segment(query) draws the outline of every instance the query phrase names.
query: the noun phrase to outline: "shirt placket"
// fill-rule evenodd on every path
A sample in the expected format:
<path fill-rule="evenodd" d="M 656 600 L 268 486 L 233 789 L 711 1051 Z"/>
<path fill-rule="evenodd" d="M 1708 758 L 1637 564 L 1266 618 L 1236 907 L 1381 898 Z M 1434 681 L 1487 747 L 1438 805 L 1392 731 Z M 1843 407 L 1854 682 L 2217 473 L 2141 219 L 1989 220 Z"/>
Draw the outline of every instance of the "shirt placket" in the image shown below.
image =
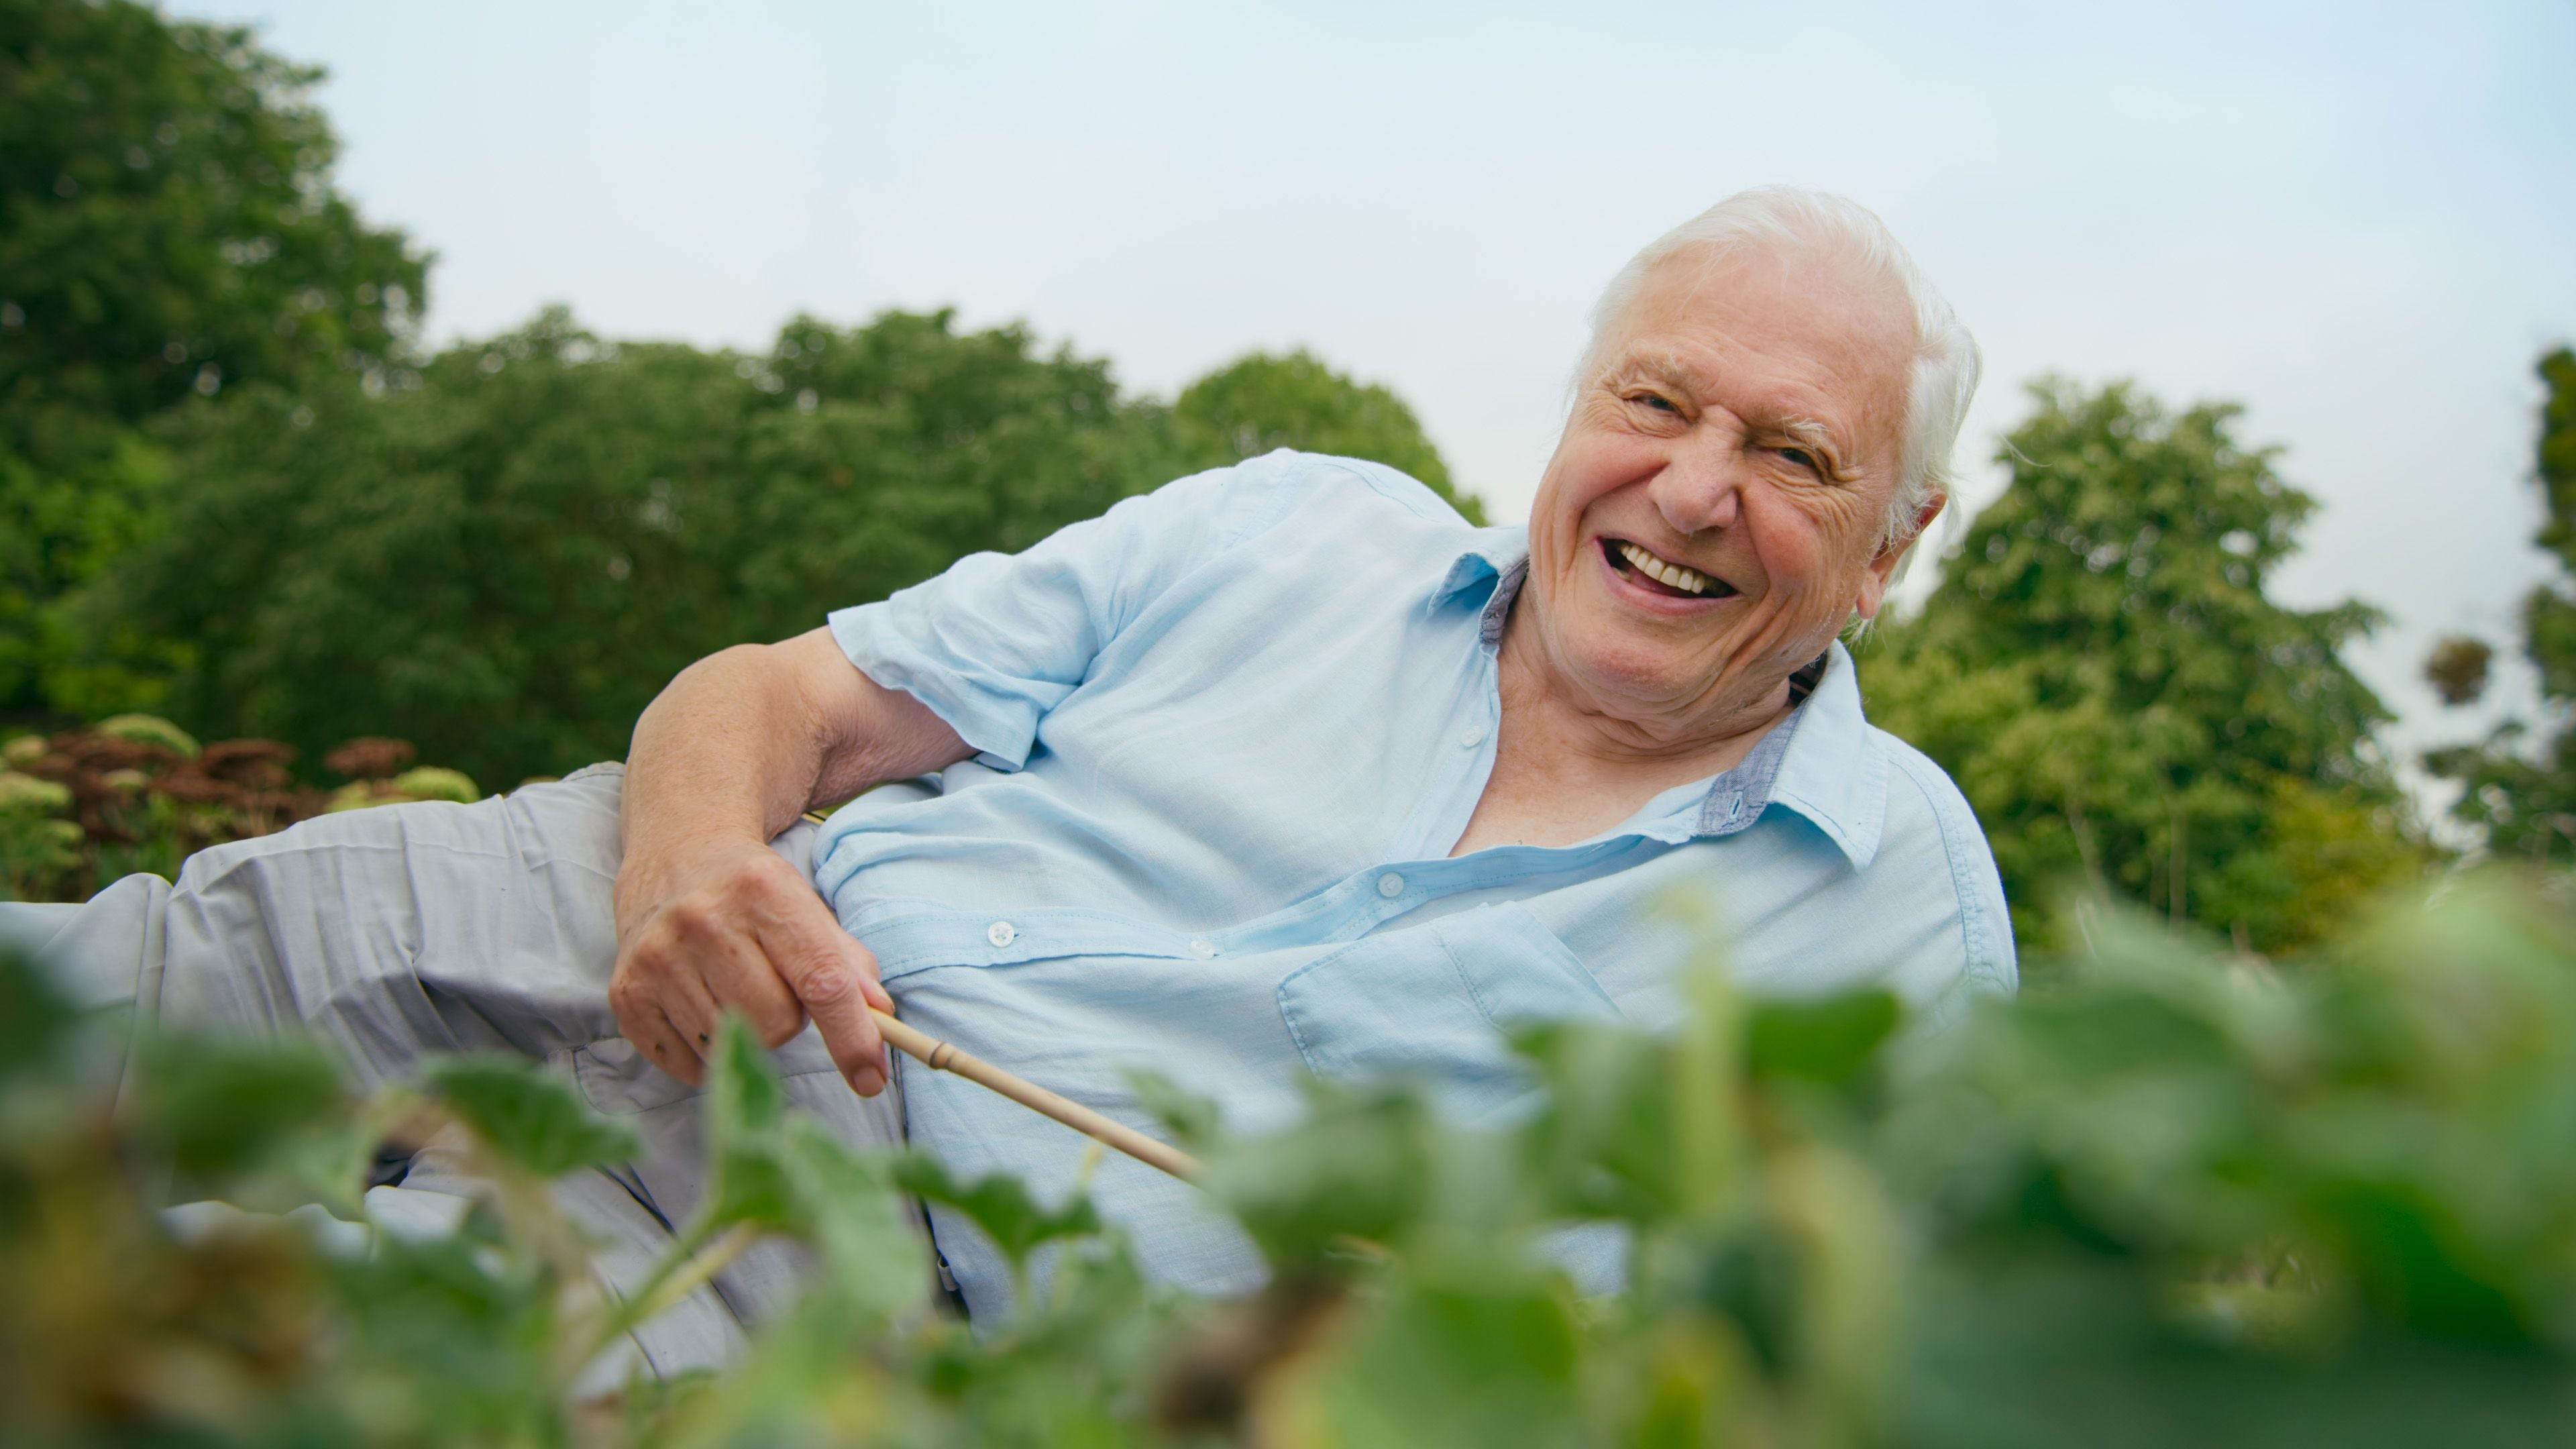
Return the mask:
<path fill-rule="evenodd" d="M 1495 589 L 1478 609 L 1460 690 L 1461 706 L 1450 713 L 1430 753 L 1436 767 L 1413 812 L 1393 836 L 1397 851 L 1419 859 L 1446 855 L 1465 831 L 1489 781 L 1494 762 L 1500 722 L 1499 671 L 1500 622 L 1517 591 L 1522 574 L 1515 568 L 1498 577 Z"/>
<path fill-rule="evenodd" d="M 1338 943 L 1358 939 L 1383 925 L 1448 895 L 1509 885 L 1534 876 L 1574 872 L 1634 848 L 1640 836 L 1624 833 L 1571 846 L 1547 847 L 1521 845 L 1497 847 L 1468 856 L 1384 861 L 1354 872 L 1324 890 L 1276 913 L 1213 935 L 1212 945 L 1229 954 Z"/>

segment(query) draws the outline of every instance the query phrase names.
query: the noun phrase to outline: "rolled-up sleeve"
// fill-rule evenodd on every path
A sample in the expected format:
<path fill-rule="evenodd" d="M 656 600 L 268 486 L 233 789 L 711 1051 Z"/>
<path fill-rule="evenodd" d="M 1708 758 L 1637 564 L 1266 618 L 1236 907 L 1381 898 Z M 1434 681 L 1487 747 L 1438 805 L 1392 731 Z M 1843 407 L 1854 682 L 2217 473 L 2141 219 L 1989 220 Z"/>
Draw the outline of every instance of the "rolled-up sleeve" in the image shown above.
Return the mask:
<path fill-rule="evenodd" d="M 1041 719 L 1084 680 L 1094 658 L 1176 579 L 1240 541 L 1257 520 L 1263 478 L 1258 463 L 1193 475 L 1119 503 L 1098 518 L 1072 524 L 1018 555 L 976 552 L 936 577 L 877 602 L 832 612 L 828 625 L 846 657 L 875 683 L 913 695 L 947 723 L 992 769 L 1015 770 L 1025 765 Z"/>

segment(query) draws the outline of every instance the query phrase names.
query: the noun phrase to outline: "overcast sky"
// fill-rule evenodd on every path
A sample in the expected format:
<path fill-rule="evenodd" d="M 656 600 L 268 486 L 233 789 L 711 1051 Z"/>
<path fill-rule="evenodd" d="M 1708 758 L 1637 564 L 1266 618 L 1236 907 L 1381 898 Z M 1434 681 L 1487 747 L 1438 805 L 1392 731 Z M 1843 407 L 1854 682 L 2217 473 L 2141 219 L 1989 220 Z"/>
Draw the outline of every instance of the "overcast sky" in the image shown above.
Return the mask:
<path fill-rule="evenodd" d="M 1964 439 L 1974 507 L 2001 485 L 1987 458 L 2038 373 L 2135 378 L 2166 400 L 2238 399 L 2247 440 L 2282 445 L 2281 471 L 2325 504 L 2275 593 L 2297 604 L 2360 596 L 2394 617 L 2355 662 L 2405 720 L 2393 738 L 2406 749 L 2475 732 L 2494 712 L 2441 712 L 2415 673 L 2431 638 L 2464 629 L 2511 647 L 2519 596 L 2542 575 L 2530 472 L 2539 353 L 2576 335 L 2576 3 L 1790 5 L 652 4 L 180 0 L 180 14 L 260 23 L 271 48 L 330 68 L 322 99 L 346 144 L 340 177 L 374 220 L 402 225 L 433 250 L 432 338 L 503 330 L 559 300 L 600 333 L 759 348 L 795 310 L 855 323 L 883 308 L 954 305 L 972 325 L 1014 320 L 1113 363 L 1128 386 L 1166 393 L 1247 349 L 1301 346 L 1408 399 L 1464 485 L 1518 517 L 1550 449 L 1590 297 L 1630 251 L 1736 188 L 1785 181 L 1843 191 L 1883 214 L 1982 340 L 1988 379 Z"/>

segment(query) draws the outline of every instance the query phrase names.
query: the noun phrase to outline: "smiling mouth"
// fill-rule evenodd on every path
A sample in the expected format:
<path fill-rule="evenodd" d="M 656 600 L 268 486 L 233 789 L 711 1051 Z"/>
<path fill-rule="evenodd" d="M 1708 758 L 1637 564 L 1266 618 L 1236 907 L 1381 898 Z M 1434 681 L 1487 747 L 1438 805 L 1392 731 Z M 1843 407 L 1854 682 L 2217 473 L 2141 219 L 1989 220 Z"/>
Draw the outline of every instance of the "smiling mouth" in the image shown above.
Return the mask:
<path fill-rule="evenodd" d="M 1647 590 L 1676 598 L 1715 599 L 1736 595 L 1739 590 L 1722 580 L 1665 559 L 1628 540 L 1605 537 L 1600 540 L 1605 557 L 1614 569 Z"/>

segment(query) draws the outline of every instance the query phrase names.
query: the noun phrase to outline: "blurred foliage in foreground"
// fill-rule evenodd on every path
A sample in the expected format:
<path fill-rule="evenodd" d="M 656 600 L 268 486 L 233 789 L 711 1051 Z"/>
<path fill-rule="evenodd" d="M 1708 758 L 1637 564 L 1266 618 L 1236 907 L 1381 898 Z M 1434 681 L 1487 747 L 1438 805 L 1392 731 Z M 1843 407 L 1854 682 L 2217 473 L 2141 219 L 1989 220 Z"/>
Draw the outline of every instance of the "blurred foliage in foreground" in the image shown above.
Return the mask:
<path fill-rule="evenodd" d="M 205 846 L 270 834 L 313 815 L 380 804 L 440 800 L 469 803 L 480 797 L 472 780 L 453 769 L 411 764 L 415 751 L 407 741 L 376 737 L 349 740 L 325 756 L 324 766 L 347 782 L 328 792 L 300 782 L 288 771 L 297 751 L 276 740 L 246 738 L 203 743 L 163 718 L 131 713 L 59 733 L 0 738 L 0 901 L 81 901 L 134 871 L 175 878 L 186 857 Z"/>
<path fill-rule="evenodd" d="M 2175 413 L 2123 383 L 2096 390 L 2050 381 L 2033 388 L 2036 407 L 1997 452 L 2012 476 L 2006 492 L 1976 516 L 1921 615 L 1873 636 L 1860 669 L 1871 718 L 1941 762 L 1971 801 L 1993 847 L 2025 950 L 2078 944 L 2052 906 L 2070 887 L 2124 898 L 2235 938 L 2239 948 L 2279 954 L 2316 943 L 2396 880 L 2421 873 L 2432 855 L 2373 731 L 2390 716 L 2340 654 L 2378 615 L 2357 601 L 2309 612 L 2275 603 L 2265 589 L 2316 503 L 2273 471 L 2275 452 L 2239 441 L 2235 406 L 2206 404 Z"/>
<path fill-rule="evenodd" d="M 673 1444 L 1867 1445 L 2526 1444 L 2552 1441 L 2576 1415 L 2576 920 L 2504 877 L 2464 882 L 2279 975 L 2223 964 L 2156 925 L 2117 917 L 2095 928 L 2099 952 L 1938 1038 L 1901 1038 L 1887 997 L 1748 1003 L 1703 971 L 1683 1025 L 1664 1038 L 1588 1025 L 1535 1029 L 1522 1043 L 1541 1092 L 1516 1125 L 1476 1134 L 1446 1128 L 1408 1091 L 1318 1091 L 1309 1124 L 1268 1140 L 1215 1141 L 1198 1109 L 1175 1101 L 1165 1126 L 1208 1157 L 1207 1191 L 1239 1217 L 1275 1266 L 1269 1287 L 1236 1303 L 1182 1302 L 1144 1285 L 1117 1231 L 1075 1207 L 1046 1212 L 999 1182 L 957 1186 L 920 1158 L 856 1155 L 793 1116 L 744 1030 L 728 1033 L 706 1102 L 714 1187 L 649 1283 L 622 1299 L 601 1293 L 540 1182 L 622 1158 L 633 1141 L 531 1067 L 467 1057 L 373 1101 L 353 1100 L 310 1048 L 159 1038 L 140 1049 L 118 1110 L 113 1023 L 84 1028 L 27 973 L 0 977 L 0 1431 L 52 1443 Z M 631 1324 L 685 1295 L 753 1234 L 778 1232 L 812 1245 L 812 1291 L 722 1377 L 604 1383 L 595 1365 Z M 453 1236 L 409 1237 L 251 1217 L 175 1231 L 150 1205 L 163 1193 L 272 1209 L 313 1199 L 356 1221 L 362 1173 L 380 1140 L 415 1141 L 449 1123 L 472 1133 L 491 1190 Z M 896 1209 L 901 1185 L 955 1199 L 1003 1240 L 1054 1260 L 1029 1315 L 978 1337 L 920 1309 L 921 1262 Z M 1628 1236 L 1630 1292 L 1577 1302 L 1541 1246 L 1567 1223 L 1609 1224 Z"/>

